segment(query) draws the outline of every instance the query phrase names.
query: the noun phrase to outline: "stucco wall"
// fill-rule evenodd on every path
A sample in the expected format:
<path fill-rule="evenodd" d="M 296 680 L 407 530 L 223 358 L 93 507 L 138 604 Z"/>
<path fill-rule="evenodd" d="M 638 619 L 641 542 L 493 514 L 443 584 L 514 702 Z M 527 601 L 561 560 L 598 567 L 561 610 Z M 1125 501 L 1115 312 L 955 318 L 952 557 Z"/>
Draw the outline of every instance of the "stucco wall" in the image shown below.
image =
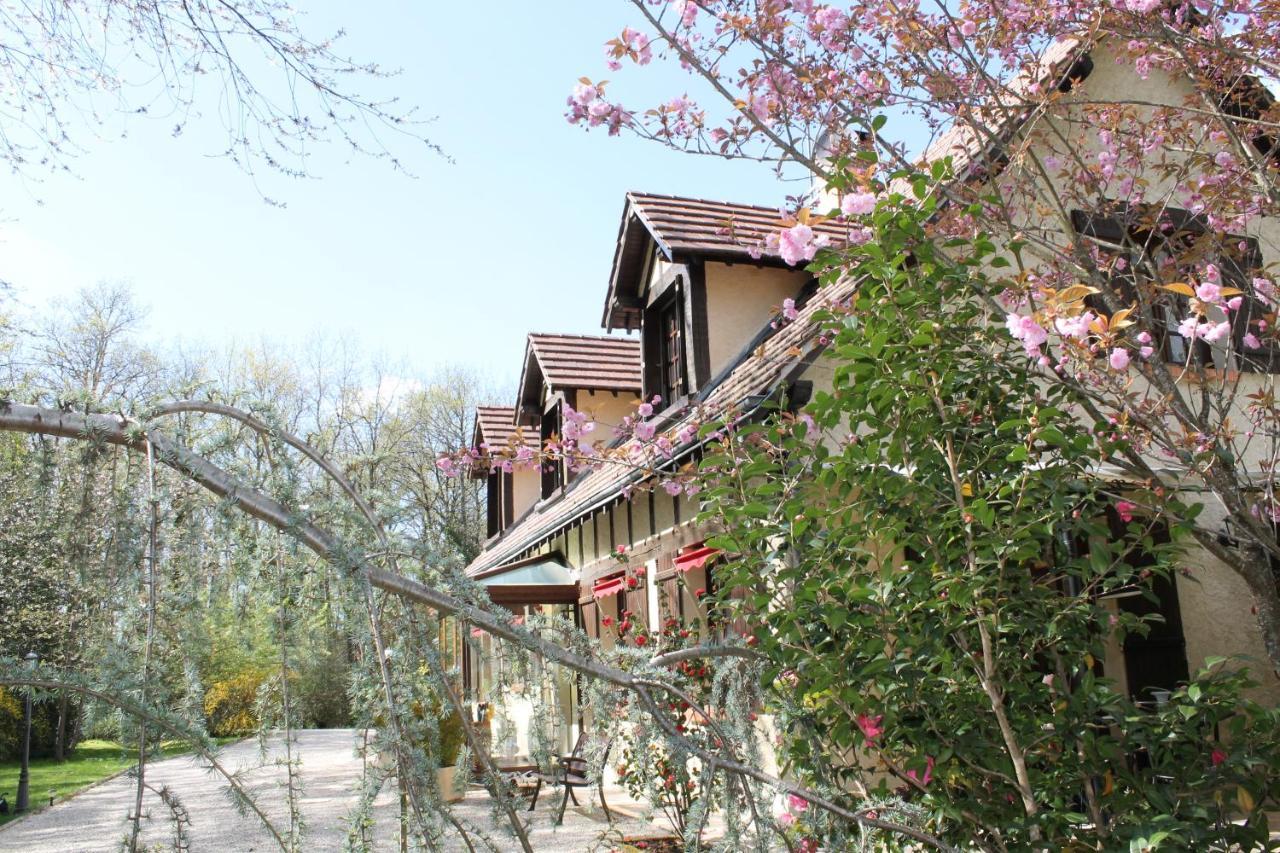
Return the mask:
<path fill-rule="evenodd" d="M 539 473 L 535 470 L 521 469 L 513 472 L 512 477 L 513 511 L 513 519 L 519 519 L 540 497 L 541 486 Z"/>
<path fill-rule="evenodd" d="M 710 373 L 715 376 L 732 361 L 780 308 L 784 299 L 796 297 L 808 274 L 791 270 L 757 267 L 741 264 L 707 263 L 705 267 Z"/>

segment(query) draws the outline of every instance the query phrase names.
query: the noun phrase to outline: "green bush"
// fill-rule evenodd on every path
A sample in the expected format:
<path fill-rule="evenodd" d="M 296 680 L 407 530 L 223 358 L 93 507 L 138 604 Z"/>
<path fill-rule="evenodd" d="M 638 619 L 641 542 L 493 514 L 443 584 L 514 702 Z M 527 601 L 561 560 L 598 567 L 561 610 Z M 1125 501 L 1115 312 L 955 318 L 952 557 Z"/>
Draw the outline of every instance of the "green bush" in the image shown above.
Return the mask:
<path fill-rule="evenodd" d="M 456 765 L 465 737 L 464 727 L 461 717 L 455 712 L 443 717 L 439 723 L 439 731 L 441 751 L 440 766 L 445 767 Z"/>
<path fill-rule="evenodd" d="M 260 724 L 256 705 L 258 691 L 268 676 L 261 670 L 249 670 L 224 680 L 213 683 L 204 695 L 204 707 L 209 733 L 216 737 L 243 735 L 255 731 Z"/>

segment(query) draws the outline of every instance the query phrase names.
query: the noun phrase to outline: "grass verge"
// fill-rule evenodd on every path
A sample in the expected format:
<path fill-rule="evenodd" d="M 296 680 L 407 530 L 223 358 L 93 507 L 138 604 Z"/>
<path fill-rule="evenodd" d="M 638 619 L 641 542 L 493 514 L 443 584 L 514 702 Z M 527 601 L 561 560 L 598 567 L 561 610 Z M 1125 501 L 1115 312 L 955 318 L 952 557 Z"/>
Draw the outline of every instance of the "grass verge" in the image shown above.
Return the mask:
<path fill-rule="evenodd" d="M 80 743 L 69 758 L 61 762 L 50 759 L 38 759 L 30 761 L 30 777 L 29 790 L 31 811 L 49 806 L 51 794 L 56 802 L 93 784 L 127 769 L 136 763 L 136 753 L 113 741 L 87 740 Z M 20 769 L 19 762 L 0 762 L 0 794 L 4 795 L 12 809 L 15 801 Z M 164 758 L 190 753 L 190 745 L 184 741 L 163 741 L 160 747 Z M 14 814 L 0 815 L 0 826 L 17 818 Z M 231 742 L 239 738 L 217 738 L 218 743 Z"/>

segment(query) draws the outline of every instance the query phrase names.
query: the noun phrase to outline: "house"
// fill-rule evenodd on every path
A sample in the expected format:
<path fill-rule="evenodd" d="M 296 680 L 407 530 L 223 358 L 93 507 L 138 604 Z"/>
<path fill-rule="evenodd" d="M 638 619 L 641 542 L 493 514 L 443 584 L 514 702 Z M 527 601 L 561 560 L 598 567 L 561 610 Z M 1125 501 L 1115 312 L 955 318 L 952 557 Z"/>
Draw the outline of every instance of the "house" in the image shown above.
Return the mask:
<path fill-rule="evenodd" d="M 602 317 L 604 329 L 633 337 L 530 335 L 514 408 L 481 410 L 477 418 L 475 448 L 560 435 L 566 406 L 584 415 L 592 426 L 589 441 L 609 443 L 612 429 L 644 407 L 657 429 L 678 431 L 695 410 L 758 410 L 766 400 L 783 396 L 796 401 L 823 366 L 804 356 L 815 332 L 807 318 L 837 292 L 829 290 L 815 300 L 816 284 L 808 273 L 757 249 L 782 219 L 774 208 L 630 192 L 626 197 Z M 609 464 L 577 473 L 553 462 L 538 473 L 537 499 L 518 473 L 489 473 L 491 536 L 466 573 L 489 588 L 494 601 L 569 615 L 590 635 L 611 646 L 624 610 L 654 630 L 667 615 L 689 623 L 704 614 L 695 593 L 714 587 L 713 552 L 700 546 L 707 533 L 695 524 L 696 500 L 645 487 L 645 472 Z M 467 694 L 478 704 L 491 684 L 490 640 L 484 637 L 481 652 L 470 654 L 466 669 Z M 675 448 L 664 464 L 672 469 L 696 459 L 701 447 L 694 438 Z M 630 565 L 646 567 L 644 582 L 628 587 L 614 554 L 624 546 Z M 541 596 L 555 601 L 534 602 L 539 593 L 525 589 L 518 604 L 506 588 L 537 578 L 544 581 Z M 532 735 L 527 720 L 516 722 L 518 750 L 526 754 Z M 790 299 L 800 306 L 795 322 L 777 323 L 781 307 Z M 579 718 L 578 697 L 571 696 L 559 711 L 565 721 Z M 845 237 L 844 226 L 828 222 L 817 226 L 833 241 Z M 573 608 L 563 607 L 564 586 L 577 585 Z M 565 748 L 572 740 L 567 731 L 560 737 Z"/>
<path fill-rule="evenodd" d="M 631 192 L 626 196 L 602 316 L 605 331 L 638 334 L 631 406 L 654 409 L 644 416 L 660 431 L 679 436 L 695 410 L 749 417 L 770 399 L 797 406 L 831 380 L 811 318 L 821 307 L 846 298 L 851 284 L 837 283 L 819 290 L 808 273 L 759 248 L 782 224 L 779 212 L 770 208 Z M 606 646 L 615 641 L 618 622 L 625 611 L 654 631 L 668 615 L 689 624 L 705 617 L 697 592 L 715 589 L 715 552 L 701 545 L 709 532 L 698 527 L 696 497 L 644 487 L 650 472 L 609 465 L 582 472 L 544 472 L 540 498 L 517 512 L 466 570 L 483 584 L 537 566 L 554 576 L 560 610 Z M 1139 92 L 1153 103 L 1180 103 L 1193 95 L 1185 83 L 1156 70 L 1143 75 L 1104 46 L 1065 40 L 1048 47 L 1041 69 L 1015 86 L 1009 102 L 994 106 L 988 134 L 953 130 L 934 142 L 926 158 L 953 157 L 960 183 L 976 190 L 1064 197 L 1081 188 L 1023 183 L 1025 158 L 1076 155 L 1095 159 L 1104 147 L 1088 112 L 1090 101 Z M 1211 656 L 1243 655 L 1262 663 L 1267 659 L 1242 579 L 1207 551 L 1193 544 L 1182 559 L 1186 571 L 1156 585 L 1154 604 L 1139 596 L 1108 602 L 1116 609 L 1154 609 L 1165 618 L 1146 636 L 1112 644 L 1104 670 L 1136 698 L 1148 698 L 1176 685 Z M 562 426 L 555 406 L 596 397 L 568 397 L 569 381 L 552 377 L 532 338 L 512 423 L 550 438 Z M 1115 250 L 1125 225 L 1114 221 L 1119 202 L 1102 211 L 1086 205 L 1084 192 L 1070 214 L 1071 232 L 1032 201 L 1023 205 L 1019 227 L 1061 243 L 1083 238 L 1104 254 Z M 1246 267 L 1254 268 L 1280 260 L 1280 222 L 1259 218 L 1231 242 L 1248 247 Z M 1223 370 L 1235 370 L 1247 386 L 1268 384 L 1280 358 L 1238 359 L 1219 345 L 1197 356 Z M 1054 112 L 1023 109 L 1017 104 L 1017 87 L 1048 82 L 1061 97 Z M 697 460 L 702 449 L 696 437 L 676 442 L 662 465 L 671 470 Z M 1184 362 L 1192 345 L 1171 328 L 1160 342 L 1160 357 Z M 582 713 L 576 693 L 564 693 L 559 716 L 572 724 Z M 839 222 L 822 222 L 815 228 L 835 244 L 847 236 Z M 1280 699 L 1280 688 L 1270 679 L 1254 695 L 1267 703 Z M 1195 215 L 1175 213 L 1175 231 L 1199 228 Z M 639 573 L 624 574 L 614 552 L 621 546 Z M 484 695 L 485 680 L 473 677 L 468 686 L 472 698 Z M 1157 190 L 1163 178 L 1155 172 L 1135 176 Z M 780 322 L 782 305 L 794 316 Z M 611 408 L 606 421 L 627 409 Z"/>

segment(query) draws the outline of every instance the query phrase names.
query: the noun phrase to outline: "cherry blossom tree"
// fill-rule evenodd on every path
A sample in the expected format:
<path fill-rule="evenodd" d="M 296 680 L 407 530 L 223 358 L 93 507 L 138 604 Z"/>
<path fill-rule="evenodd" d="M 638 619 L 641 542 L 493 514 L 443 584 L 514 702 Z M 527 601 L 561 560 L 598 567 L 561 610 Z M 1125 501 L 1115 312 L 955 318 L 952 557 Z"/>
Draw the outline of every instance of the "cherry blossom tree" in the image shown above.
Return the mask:
<path fill-rule="evenodd" d="M 1280 110 L 1269 87 L 1280 67 L 1280 18 L 1269 4 L 1170 0 L 999 2 L 993 0 L 823 3 L 812 0 L 630 0 L 645 26 L 625 29 L 605 46 L 605 61 L 614 72 L 667 59 L 689 72 L 690 91 L 653 105 L 630 105 L 617 93 L 623 82 L 583 77 L 569 96 L 567 116 L 571 122 L 628 132 L 686 152 L 768 162 L 786 176 L 812 175 L 818 191 L 780 213 L 778 233 L 759 248 L 798 264 L 827 251 L 806 218 L 818 214 L 848 221 L 851 245 L 870 239 L 878 199 L 935 197 L 927 240 L 993 248 L 967 292 L 1032 364 L 1034 381 L 1068 388 L 1073 411 L 1108 449 L 1100 462 L 1134 506 L 1191 522 L 1191 536 L 1247 585 L 1271 666 L 1280 671 L 1280 503 L 1274 486 L 1280 447 L 1273 375 L 1280 363 L 1275 317 Z"/>

